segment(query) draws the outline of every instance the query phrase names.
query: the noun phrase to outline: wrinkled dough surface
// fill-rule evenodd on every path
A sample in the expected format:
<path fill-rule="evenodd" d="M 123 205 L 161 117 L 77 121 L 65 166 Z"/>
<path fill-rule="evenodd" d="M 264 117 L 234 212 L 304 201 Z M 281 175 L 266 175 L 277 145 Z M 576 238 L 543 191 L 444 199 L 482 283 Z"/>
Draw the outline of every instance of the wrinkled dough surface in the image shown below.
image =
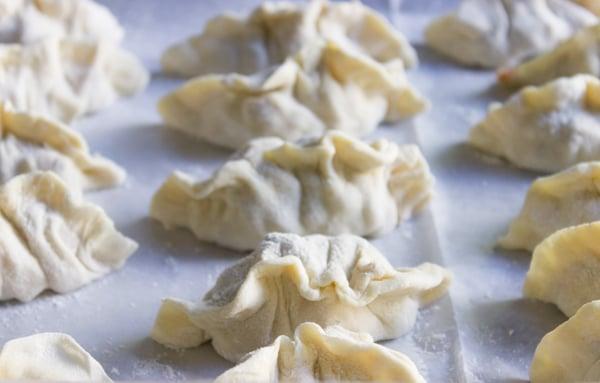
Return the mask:
<path fill-rule="evenodd" d="M 510 249 L 525 249 L 531 251 L 544 239 L 559 230 L 567 227 L 600 220 L 600 162 L 589 162 L 580 164 L 554 175 L 536 180 L 528 191 L 524 204 L 518 216 L 511 224 L 508 232 L 499 242 L 500 246 Z"/>
<path fill-rule="evenodd" d="M 493 104 L 484 120 L 475 126 L 470 132 L 469 143 L 482 151 L 504 158 L 521 168 L 545 172 L 555 172 L 584 161 L 600 160 L 600 79 L 587 75 L 580 75 L 568 78 L 561 78 L 539 87 L 528 87 L 513 96 L 504 104 Z"/>
<path fill-rule="evenodd" d="M 597 17 L 567 0 L 463 0 L 456 11 L 435 20 L 427 27 L 425 35 L 428 45 L 444 55 L 461 64 L 491 68 L 518 62 L 551 49 L 583 27 L 596 24 Z"/>
<path fill-rule="evenodd" d="M 584 304 L 593 300 L 600 299 L 600 222 L 597 222 L 575 226 L 560 230 L 547 238 L 535 249 L 530 267 L 525 282 L 524 292 L 527 297 L 533 298 L 556 304 L 567 316 L 572 316 Z"/>
<path fill-rule="evenodd" d="M 359 237 L 348 235 L 329 237 L 318 235 L 303 237 L 292 234 L 273 233 L 268 235 L 257 250 L 222 273 L 216 284 L 198 304 L 169 298 L 162 303 L 152 334 L 154 340 L 174 348 L 193 347 L 210 340 L 216 351 L 228 360 L 237 361 L 246 353 L 271 343 L 280 335 L 291 336 L 298 325 L 309 320 L 323 326 L 340 325 L 352 331 L 366 332 L 376 340 L 395 338 L 408 331 L 414 325 L 418 308 L 433 301 L 445 293 L 450 282 L 449 272 L 439 266 L 427 263 L 415 268 L 393 268 L 382 254 L 367 241 Z"/>
<path fill-rule="evenodd" d="M 255 137 L 276 136 L 290 141 L 322 134 L 327 130 L 336 129 L 358 136 L 363 136 L 371 132 L 383 121 L 393 121 L 414 116 L 427 108 L 428 103 L 407 81 L 401 62 L 393 62 L 384 66 L 365 56 L 333 44 L 318 48 L 316 63 L 311 67 L 292 59 L 287 60 L 282 64 L 250 76 L 236 74 L 203 76 L 191 80 L 159 101 L 159 112 L 169 127 L 177 129 L 211 143 L 224 147 L 239 148 Z"/>
<path fill-rule="evenodd" d="M 17 110 L 37 113 L 52 116 L 63 121 L 70 121 L 85 114 L 95 112 L 108 106 L 121 97 L 133 95 L 144 88 L 148 80 L 148 74 L 141 64 L 133 55 L 106 41 L 88 41 L 65 39 L 46 39 L 39 42 L 27 45 L 12 44 L 0 45 L 0 99 L 11 103 Z"/>
<path fill-rule="evenodd" d="M 122 183 L 125 177 L 125 172 L 119 167 L 103 157 L 91 155 L 85 141 L 82 136 L 65 126 L 53 120 L 22 112 L 15 112 L 11 105 L 0 103 L 0 183 L 4 183 L 18 175 L 38 171 L 51 171 L 57 175 L 74 190 L 85 190 L 96 189 L 114 186 Z"/>
<path fill-rule="evenodd" d="M 272 345 L 259 349 L 252 353 L 239 365 L 227 371 L 216 379 L 215 383 L 254 382 L 337 382 L 360 381 L 418 383 L 425 382 L 413 362 L 405 355 L 399 352 L 374 343 L 372 338 L 368 334 L 351 332 L 339 326 L 332 326 L 324 330 L 315 323 L 303 323 L 296 329 L 294 338 L 279 336 Z"/>
<path fill-rule="evenodd" d="M 50 37 L 67 37 L 81 39 L 104 40 L 116 43 L 120 42 L 124 33 L 118 22 L 107 8 L 90 0 L 0 0 L 0 44 L 14 43 L 25 44 L 35 42 Z"/>
<path fill-rule="evenodd" d="M 388 232 L 425 206 L 431 197 L 433 180 L 426 161 L 417 147 L 413 145 L 399 146 L 387 140 L 379 140 L 369 144 L 337 132 L 332 132 L 317 140 L 296 144 L 288 143 L 276 138 L 253 139 L 246 149 L 236 155 L 208 179 L 200 182 L 185 174 L 176 172 L 165 182 L 154 196 L 151 207 L 151 216 L 163 223 L 166 227 L 184 227 L 192 230 L 199 239 L 239 250 L 254 249 L 266 234 L 273 231 L 297 233 L 302 235 L 317 233 L 332 235 L 348 233 L 364 236 L 375 236 Z"/>
<path fill-rule="evenodd" d="M 57 176 L 50 172 L 25 174 L 14 178 L 0 188 L 0 301 L 14 299 L 29 301 L 47 289 L 60 293 L 70 292 L 122 266 L 127 258 L 136 250 L 137 244 L 119 233 L 114 227 L 113 223 L 100 207 L 81 201 L 78 193 L 71 193 L 66 186 Z"/>
<path fill-rule="evenodd" d="M 600 360 L 600 320 L 600 301 L 594 301 L 584 305 L 568 320 L 546 335 L 542 339 L 535 352 L 530 371 L 530 378 L 532 383 L 558 383 L 581 382 L 595 382 L 600 381 L 600 370 L 598 361 Z"/>
<path fill-rule="evenodd" d="M 274 65 L 279 65 L 289 58 L 310 51 L 314 46 L 330 42 L 344 47 L 348 50 L 365 55 L 381 63 L 398 60 L 409 68 L 417 65 L 416 53 L 404 36 L 397 31 L 383 16 L 359 2 L 344 2 L 336 3 L 325 1 L 314 0 L 306 3 L 281 2 L 264 2 L 245 18 L 226 13 L 208 21 L 202 33 L 171 46 L 164 52 L 161 61 L 164 70 L 169 73 L 190 77 L 211 74 L 239 73 L 248 75 L 263 71 Z"/>
<path fill-rule="evenodd" d="M 112 382 L 104 371 L 101 365 L 71 337 L 65 334 L 55 333 L 41 333 L 27 337 L 15 339 L 6 343 L 0 351 L 0 380 L 17 381 L 63 381 L 80 382 L 84 381 L 101 382 Z"/>
<path fill-rule="evenodd" d="M 498 75 L 500 82 L 508 86 L 517 87 L 528 85 L 540 85 L 555 79 L 580 74 L 588 74 L 596 77 L 600 76 L 600 24 L 583 29 L 562 43 L 552 50 L 518 66 L 500 71 Z"/>

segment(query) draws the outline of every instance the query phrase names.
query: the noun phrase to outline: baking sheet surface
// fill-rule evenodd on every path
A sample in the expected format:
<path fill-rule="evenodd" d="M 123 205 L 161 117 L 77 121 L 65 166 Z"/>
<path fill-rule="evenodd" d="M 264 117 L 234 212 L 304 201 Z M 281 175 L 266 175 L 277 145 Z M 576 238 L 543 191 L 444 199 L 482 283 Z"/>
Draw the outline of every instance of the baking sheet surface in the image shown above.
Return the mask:
<path fill-rule="evenodd" d="M 415 120 L 381 128 L 368 138 L 385 137 L 401 142 L 417 142 L 423 150 L 437 179 L 435 199 L 426 212 L 373 243 L 397 266 L 413 266 L 426 261 L 444 264 L 455 276 L 450 296 L 421 311 L 415 330 L 397 340 L 384 343 L 409 355 L 430 382 L 515 382 L 527 380 L 527 371 L 535 347 L 543 335 L 565 319 L 555 307 L 522 299 L 521 287 L 531 257 L 526 253 L 497 251 L 492 246 L 519 210 L 528 186 L 537 175 L 517 170 L 499 161 L 481 155 L 464 144 L 470 126 L 483 116 L 489 102 L 506 99 L 507 95 L 494 87 L 494 73 L 464 69 L 445 61 L 424 46 L 421 31 L 432 16 L 451 8 L 456 1 L 382 0 L 366 2 L 389 16 L 418 49 L 421 65 L 409 73 L 410 81 L 432 101 L 432 110 Z M 172 296 L 197 300 L 212 285 L 220 272 L 242 255 L 199 242 L 185 230 L 167 231 L 147 216 L 151 195 L 174 169 L 207 176 L 231 154 L 162 127 L 155 106 L 160 97 L 183 82 L 160 74 L 158 60 L 166 45 L 200 31 L 206 19 L 228 9 L 243 13 L 255 7 L 258 1 L 104 0 L 128 30 L 125 45 L 141 58 L 153 74 L 147 91 L 73 125 L 88 139 L 91 148 L 121 164 L 129 172 L 126 184 L 121 188 L 88 194 L 87 198 L 105 208 L 120 230 L 140 243 L 140 248 L 122 270 L 69 295 L 46 294 L 30 303 L 0 303 L 0 345 L 10 339 L 44 331 L 61 331 L 74 336 L 104 367 L 115 380 L 172 380 L 213 378 L 232 365 L 217 355 L 208 344 L 196 349 L 181 351 L 168 350 L 147 338 L 162 297 Z"/>

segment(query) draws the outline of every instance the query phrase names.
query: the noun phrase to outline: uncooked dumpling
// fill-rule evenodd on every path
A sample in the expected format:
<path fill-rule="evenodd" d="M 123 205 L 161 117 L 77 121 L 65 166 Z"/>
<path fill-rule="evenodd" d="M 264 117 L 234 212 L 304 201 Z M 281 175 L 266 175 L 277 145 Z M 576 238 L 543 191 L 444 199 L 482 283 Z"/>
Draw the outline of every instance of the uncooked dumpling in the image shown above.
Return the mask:
<path fill-rule="evenodd" d="M 559 45 L 553 50 L 513 68 L 504 70 L 499 73 L 499 81 L 506 85 L 514 87 L 543 84 L 556 78 L 581 74 L 589 74 L 595 76 L 600 76 L 600 52 L 597 48 L 600 44 L 600 24 L 581 30 L 572 37 Z"/>
<path fill-rule="evenodd" d="M 595 24 L 598 20 L 594 15 L 567 0 L 463 0 L 455 12 L 437 19 L 426 29 L 426 38 L 429 46 L 461 64 L 493 68 L 509 64 L 513 64 L 551 49 L 583 27 Z"/>
<path fill-rule="evenodd" d="M 283 2 L 264 2 L 247 17 L 243 18 L 227 13 L 216 17 L 208 21 L 202 33 L 169 47 L 163 55 L 161 62 L 164 70 L 169 73 L 190 77 L 209 74 L 228 73 L 252 74 L 282 63 L 287 59 L 312 46 L 332 42 L 382 63 L 398 60 L 402 61 L 407 68 L 417 65 L 417 57 L 414 50 L 403 36 L 380 15 L 360 2 L 348 2 L 332 3 L 318 0 L 305 3 Z"/>
<path fill-rule="evenodd" d="M 348 233 L 364 236 L 376 236 L 388 232 L 425 206 L 431 197 L 433 180 L 426 161 L 416 145 L 399 145 L 383 139 L 368 144 L 338 132 L 332 132 L 318 140 L 297 144 L 287 143 L 275 137 L 252 140 L 245 150 L 237 154 L 207 180 L 201 181 L 177 171 L 164 183 L 152 199 L 151 216 L 162 222 L 167 228 L 186 227 L 202 240 L 241 250 L 254 249 L 266 234 L 274 231 L 295 233 L 303 235 L 317 233 L 332 235 Z"/>
<path fill-rule="evenodd" d="M 532 383 L 560 383 L 583 382 L 596 382 L 600 381 L 600 339 L 600 301 L 595 301 L 586 304 L 579 309 L 575 315 L 552 331 L 544 336 L 537 348 L 533 359 L 530 371 L 530 378 Z"/>
<path fill-rule="evenodd" d="M 70 292 L 122 266 L 127 258 L 136 250 L 137 244 L 119 233 L 110 219 L 100 207 L 81 201 L 80 193 L 71 193 L 66 186 L 53 172 L 39 172 L 18 176 L 0 187 L 0 301 L 14 299 L 29 301 L 47 289 L 60 293 Z"/>
<path fill-rule="evenodd" d="M 560 230 L 546 238 L 534 251 L 532 261 L 525 282 L 524 292 L 526 296 L 555 304 L 568 316 L 572 316 L 584 304 L 593 300 L 600 299 L 600 282 L 597 277 L 600 273 L 600 222 L 596 221 Z"/>
<path fill-rule="evenodd" d="M 600 160 L 600 80 L 592 76 L 579 75 L 574 77 L 558 79 L 540 87 L 528 87 L 513 96 L 504 104 L 496 103 L 492 105 L 486 118 L 471 130 L 469 142 L 477 148 L 485 152 L 505 158 L 518 167 L 545 172 L 555 172 L 584 161 Z"/>
<path fill-rule="evenodd" d="M 17 110 L 49 115 L 63 121 L 69 121 L 84 114 L 95 112 L 112 104 L 119 98 L 132 95 L 144 88 L 149 77 L 146 71 L 133 55 L 108 42 L 47 39 L 37 43 L 26 45 L 13 44 L 0 45 L 0 99 L 10 102 Z"/>
<path fill-rule="evenodd" d="M 510 249 L 524 249 L 532 251 L 541 241 L 558 230 L 571 226 L 592 222 L 600 219 L 600 162 L 589 162 L 580 164 L 554 175 L 536 180 L 529 190 L 524 204 L 519 215 L 510 226 L 508 233 L 499 242 L 500 246 Z"/>
<path fill-rule="evenodd" d="M 101 157 L 91 155 L 82 136 L 63 125 L 50 119 L 21 112 L 15 112 L 10 105 L 0 103 L 0 183 L 4 183 L 18 175 L 35 171 L 51 171 L 55 173 L 73 189 L 81 189 L 85 190 L 103 188 L 117 185 L 124 180 L 125 172 L 120 168 L 110 161 Z"/>
<path fill-rule="evenodd" d="M 259 349 L 248 355 L 247 359 L 235 367 L 227 371 L 216 379 L 215 383 L 254 382 L 353 382 L 360 381 L 383 382 L 425 383 L 425 379 L 420 374 L 413 362 L 405 355 L 399 352 L 374 343 L 368 334 L 351 332 L 339 326 L 332 326 L 324 330 L 315 323 L 302 323 L 296 330 L 293 338 L 286 336 L 279 336 L 273 344 Z"/>
<path fill-rule="evenodd" d="M 298 64 L 296 60 L 288 60 L 280 66 L 251 76 L 245 76 L 236 74 L 203 76 L 190 81 L 163 98 L 159 104 L 159 111 L 168 126 L 182 131 L 214 144 L 231 148 L 240 148 L 253 138 L 268 136 L 276 136 L 290 141 L 322 134 L 328 129 L 338 129 L 357 136 L 363 136 L 371 132 L 383 121 L 392 121 L 413 116 L 427 108 L 427 103 L 407 81 L 401 62 L 393 62 L 386 66 L 378 64 L 362 55 L 331 44 L 319 50 L 319 57 L 313 68 L 307 69 L 307 63 Z"/>
<path fill-rule="evenodd" d="M 6 343 L 0 351 L 0 381 L 19 381 L 92 382 L 111 382 L 101 365 L 71 337 L 65 334 L 55 333 L 41 333 L 27 337 L 15 339 Z"/>
<path fill-rule="evenodd" d="M 246 353 L 272 343 L 278 335 L 292 336 L 296 327 L 304 322 L 315 322 L 322 326 L 340 325 L 351 331 L 366 332 L 376 340 L 396 338 L 409 330 L 414 324 L 419 307 L 439 298 L 446 292 L 450 281 L 449 272 L 437 265 L 426 263 L 414 268 L 394 268 L 380 252 L 364 239 L 350 235 L 331 237 L 316 235 L 303 237 L 293 234 L 272 233 L 266 236 L 258 249 L 223 272 L 215 285 L 198 304 L 169 298 L 163 301 L 151 336 L 157 341 L 173 348 L 194 347 L 211 340 L 216 351 L 228 360 L 237 361 Z"/>
<path fill-rule="evenodd" d="M 119 43 L 124 33 L 118 22 L 106 7 L 89 0 L 0 0 L 0 43 L 16 43 L 25 44 L 35 42 L 50 37 L 66 37 L 95 40 L 104 40 Z"/>

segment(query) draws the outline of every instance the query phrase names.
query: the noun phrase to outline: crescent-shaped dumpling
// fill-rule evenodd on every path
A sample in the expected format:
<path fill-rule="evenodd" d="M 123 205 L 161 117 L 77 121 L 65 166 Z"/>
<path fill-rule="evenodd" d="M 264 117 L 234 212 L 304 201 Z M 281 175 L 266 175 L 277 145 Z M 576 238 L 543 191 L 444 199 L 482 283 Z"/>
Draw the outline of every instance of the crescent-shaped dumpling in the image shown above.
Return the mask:
<path fill-rule="evenodd" d="M 304 322 L 315 322 L 321 326 L 340 325 L 351 331 L 366 332 L 376 340 L 397 338 L 413 326 L 419 308 L 441 297 L 447 290 L 451 279 L 448 271 L 437 265 L 426 263 L 414 268 L 394 268 L 382 254 L 367 241 L 359 237 L 348 235 L 329 237 L 318 235 L 303 237 L 292 234 L 273 233 L 268 235 L 257 250 L 222 273 L 214 287 L 197 303 L 168 299 L 163 301 L 151 336 L 158 342 L 174 348 L 194 347 L 211 340 L 216 351 L 228 360 L 237 361 L 247 353 L 271 343 L 280 335 L 292 336 L 297 326 Z"/>
<path fill-rule="evenodd" d="M 42 333 L 8 341 L 0 351 L 0 380 L 6 381 L 85 382 L 112 382 L 99 363 L 71 337 L 65 334 L 57 333 Z"/>
<path fill-rule="evenodd" d="M 530 267 L 526 277 L 524 288 L 525 296 L 556 304 L 565 315 L 572 316 L 584 304 L 593 300 L 600 299 L 600 282 L 597 277 L 600 272 L 600 222 L 596 222 L 575 226 L 560 230 L 546 238 L 534 251 Z"/>
<path fill-rule="evenodd" d="M 525 249 L 531 251 L 545 238 L 559 230 L 567 227 L 600 220 L 600 162 L 589 162 L 580 164 L 554 175 L 537 179 L 529 189 L 523 206 L 518 216 L 511 224 L 507 234 L 498 242 L 501 247 L 509 249 Z"/>
<path fill-rule="evenodd" d="M 280 336 L 270 345 L 259 349 L 249 354 L 243 362 L 218 377 L 214 383 L 255 382 L 303 382 L 344 382 L 361 381 L 384 382 L 425 383 L 425 379 L 421 375 L 413 362 L 405 355 L 399 352 L 374 343 L 372 338 L 368 334 L 351 332 L 339 326 L 328 327 L 324 331 L 318 324 L 307 322 L 297 327 L 293 338 L 286 336 Z"/>

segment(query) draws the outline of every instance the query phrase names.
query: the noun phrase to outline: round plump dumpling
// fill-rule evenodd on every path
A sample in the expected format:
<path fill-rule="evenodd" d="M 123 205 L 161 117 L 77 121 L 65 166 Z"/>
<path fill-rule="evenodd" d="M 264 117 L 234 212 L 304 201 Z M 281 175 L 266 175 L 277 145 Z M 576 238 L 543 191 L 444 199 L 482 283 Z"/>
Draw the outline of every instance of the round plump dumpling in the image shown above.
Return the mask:
<path fill-rule="evenodd" d="M 600 298 L 600 222 L 596 222 L 563 229 L 553 234 L 536 247 L 526 279 L 524 289 L 525 296 L 556 304 L 567 316 L 572 316 L 583 304 Z"/>

